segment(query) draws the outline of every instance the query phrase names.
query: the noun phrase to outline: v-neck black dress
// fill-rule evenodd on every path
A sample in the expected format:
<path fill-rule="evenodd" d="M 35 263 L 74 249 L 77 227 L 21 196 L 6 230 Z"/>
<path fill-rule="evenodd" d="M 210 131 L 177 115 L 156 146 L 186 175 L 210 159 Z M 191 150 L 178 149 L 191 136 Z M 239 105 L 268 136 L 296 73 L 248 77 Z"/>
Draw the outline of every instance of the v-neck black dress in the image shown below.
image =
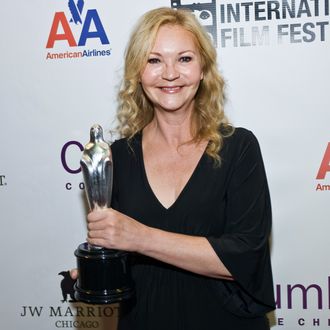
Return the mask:
<path fill-rule="evenodd" d="M 135 297 L 121 306 L 119 324 L 119 330 L 267 330 L 269 326 L 265 314 L 274 308 L 273 286 L 268 244 L 271 225 L 271 209 L 267 181 L 258 142 L 251 132 L 237 127 L 233 135 L 225 139 L 224 146 L 220 153 L 222 161 L 220 167 L 215 167 L 211 158 L 204 154 L 183 190 L 173 205 L 167 209 L 157 199 L 148 182 L 144 166 L 142 148 L 142 134 L 137 134 L 128 144 L 125 138 L 112 143 L 114 169 L 113 208 L 149 226 L 172 232 L 206 237 L 212 247 L 234 277 L 235 281 L 228 281 L 210 278 L 192 273 L 138 254 L 132 254 L 132 270 L 136 293 Z"/>

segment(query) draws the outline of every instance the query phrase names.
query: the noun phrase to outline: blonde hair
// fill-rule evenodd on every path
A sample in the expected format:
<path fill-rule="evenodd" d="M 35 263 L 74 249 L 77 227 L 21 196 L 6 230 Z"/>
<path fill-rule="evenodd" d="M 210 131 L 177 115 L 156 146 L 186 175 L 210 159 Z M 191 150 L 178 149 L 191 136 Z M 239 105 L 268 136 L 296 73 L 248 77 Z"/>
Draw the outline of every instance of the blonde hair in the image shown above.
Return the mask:
<path fill-rule="evenodd" d="M 123 82 L 119 95 L 119 110 L 117 116 L 119 123 L 118 130 L 121 136 L 130 139 L 150 123 L 154 115 L 153 106 L 144 93 L 140 83 L 141 74 L 147 63 L 148 57 L 154 44 L 159 28 L 165 25 L 172 25 L 179 26 L 192 33 L 197 48 L 200 54 L 203 77 L 195 98 L 195 107 L 192 119 L 192 132 L 193 138 L 190 142 L 209 141 L 205 152 L 220 164 L 219 152 L 223 144 L 223 138 L 233 133 L 233 127 L 229 125 L 228 121 L 224 113 L 224 81 L 217 69 L 217 56 L 216 51 L 208 35 L 191 12 L 183 10 L 176 10 L 169 8 L 158 8 L 145 13 L 138 22 L 127 46 L 125 57 L 125 66 Z"/>

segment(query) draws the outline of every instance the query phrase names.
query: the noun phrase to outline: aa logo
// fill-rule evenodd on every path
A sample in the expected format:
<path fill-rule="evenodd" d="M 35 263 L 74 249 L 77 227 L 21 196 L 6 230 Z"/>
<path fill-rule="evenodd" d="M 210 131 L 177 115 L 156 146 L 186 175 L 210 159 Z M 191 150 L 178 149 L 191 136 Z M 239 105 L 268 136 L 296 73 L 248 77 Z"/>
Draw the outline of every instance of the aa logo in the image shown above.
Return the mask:
<path fill-rule="evenodd" d="M 68 3 L 67 14 L 64 12 L 56 12 L 53 19 L 47 43 L 46 48 L 53 48 L 56 42 L 61 41 L 61 42 L 66 41 L 69 47 L 85 46 L 88 39 L 98 39 L 102 45 L 108 45 L 109 41 L 104 28 L 102 22 L 96 9 L 85 9 L 85 4 L 84 0 L 69 0 Z M 72 26 L 82 26 L 79 29 L 80 35 L 74 35 Z"/>
<path fill-rule="evenodd" d="M 330 172 L 330 142 L 329 142 L 326 149 L 319 169 L 317 174 L 316 179 L 321 180 L 325 179 L 326 174 L 329 172 Z"/>

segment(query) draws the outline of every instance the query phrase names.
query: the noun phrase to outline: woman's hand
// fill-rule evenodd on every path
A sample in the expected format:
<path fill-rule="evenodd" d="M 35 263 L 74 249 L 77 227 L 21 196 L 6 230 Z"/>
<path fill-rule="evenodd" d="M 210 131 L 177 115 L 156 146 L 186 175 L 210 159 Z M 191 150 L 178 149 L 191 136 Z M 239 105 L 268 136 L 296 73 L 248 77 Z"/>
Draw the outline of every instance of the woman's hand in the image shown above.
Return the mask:
<path fill-rule="evenodd" d="M 76 280 L 78 277 L 78 269 L 76 268 L 72 269 L 70 271 L 70 277 L 74 280 Z"/>
<path fill-rule="evenodd" d="M 87 240 L 89 244 L 104 247 L 110 249 L 117 249 L 121 250 L 139 252 L 146 237 L 148 231 L 148 227 L 129 217 L 111 208 L 106 208 L 108 209 L 95 210 L 88 214 L 87 218 L 88 222 L 88 236 Z"/>

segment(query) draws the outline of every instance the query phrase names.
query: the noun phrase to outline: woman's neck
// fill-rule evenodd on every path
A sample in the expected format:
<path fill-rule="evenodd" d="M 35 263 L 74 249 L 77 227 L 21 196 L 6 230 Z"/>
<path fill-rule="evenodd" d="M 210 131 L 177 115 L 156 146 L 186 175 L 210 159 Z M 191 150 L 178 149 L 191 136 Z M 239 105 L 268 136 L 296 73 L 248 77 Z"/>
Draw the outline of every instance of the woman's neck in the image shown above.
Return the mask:
<path fill-rule="evenodd" d="M 159 141 L 160 138 L 164 144 L 165 143 L 176 148 L 186 142 L 192 140 L 191 125 L 191 112 L 178 113 L 176 112 L 161 112 L 155 111 L 155 115 L 152 121 L 145 127 L 143 131 L 144 137 L 148 140 Z"/>

